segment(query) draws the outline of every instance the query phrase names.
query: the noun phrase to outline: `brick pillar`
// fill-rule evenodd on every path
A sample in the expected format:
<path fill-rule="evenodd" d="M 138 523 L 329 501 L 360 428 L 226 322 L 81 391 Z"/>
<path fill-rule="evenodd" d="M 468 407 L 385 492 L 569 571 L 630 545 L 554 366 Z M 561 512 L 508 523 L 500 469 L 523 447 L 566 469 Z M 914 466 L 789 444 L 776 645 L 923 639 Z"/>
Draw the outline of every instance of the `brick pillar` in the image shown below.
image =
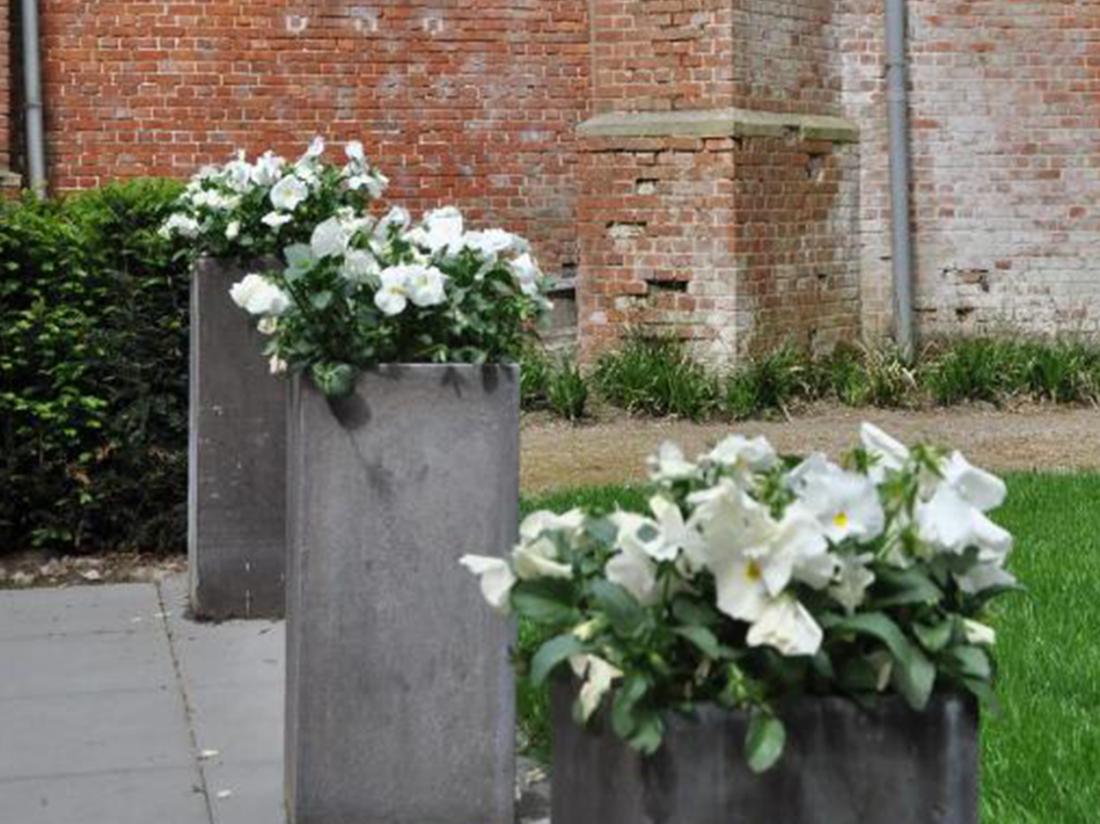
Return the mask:
<path fill-rule="evenodd" d="M 820 349 L 859 334 L 858 152 L 856 127 L 841 117 L 841 85 L 832 24 L 833 0 L 790 0 L 780 5 L 759 0 L 670 0 L 658 4 L 626 0 L 593 0 L 591 23 L 593 117 L 579 127 L 581 163 L 578 229 L 581 256 L 578 315 L 582 356 L 590 358 L 632 329 L 674 335 L 687 341 L 697 356 L 720 368 L 744 353 L 769 348 L 787 340 Z"/>

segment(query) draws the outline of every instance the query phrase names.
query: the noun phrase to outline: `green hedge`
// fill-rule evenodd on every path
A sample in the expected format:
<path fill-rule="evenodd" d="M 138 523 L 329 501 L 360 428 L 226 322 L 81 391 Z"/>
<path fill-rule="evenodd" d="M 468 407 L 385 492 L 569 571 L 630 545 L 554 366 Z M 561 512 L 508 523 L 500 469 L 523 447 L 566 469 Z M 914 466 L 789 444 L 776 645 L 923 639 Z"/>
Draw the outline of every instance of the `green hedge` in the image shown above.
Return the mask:
<path fill-rule="evenodd" d="M 126 547 L 150 550 L 178 550 L 185 542 L 187 414 L 187 265 L 156 232 L 180 191 L 179 183 L 148 180 L 114 185 L 47 202 L 29 198 L 0 207 L 0 484 L 0 551 L 38 546 L 74 550 Z"/>

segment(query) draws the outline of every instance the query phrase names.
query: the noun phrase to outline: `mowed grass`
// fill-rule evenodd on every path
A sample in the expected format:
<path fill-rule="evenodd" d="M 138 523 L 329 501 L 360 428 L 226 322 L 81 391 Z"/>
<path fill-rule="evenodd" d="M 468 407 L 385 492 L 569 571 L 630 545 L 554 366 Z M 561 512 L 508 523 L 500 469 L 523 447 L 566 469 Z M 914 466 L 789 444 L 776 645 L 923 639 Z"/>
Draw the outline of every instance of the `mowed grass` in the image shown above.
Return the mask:
<path fill-rule="evenodd" d="M 986 824 L 1088 824 L 1100 821 L 1100 474 L 1009 474 L 1009 500 L 994 516 L 1017 537 L 1016 549 L 1010 567 L 1029 592 L 1006 597 L 996 608 L 993 621 L 998 632 L 1000 715 L 983 717 L 983 768 L 982 821 Z M 542 508 L 562 510 L 579 505 L 607 508 L 644 506 L 646 491 L 628 486 L 559 491 L 524 500 L 524 512 Z M 519 694 L 520 724 L 535 757 L 547 757 L 550 745 L 545 696 L 521 683 Z M 537 645 L 537 630 L 520 626 L 520 645 Z"/>

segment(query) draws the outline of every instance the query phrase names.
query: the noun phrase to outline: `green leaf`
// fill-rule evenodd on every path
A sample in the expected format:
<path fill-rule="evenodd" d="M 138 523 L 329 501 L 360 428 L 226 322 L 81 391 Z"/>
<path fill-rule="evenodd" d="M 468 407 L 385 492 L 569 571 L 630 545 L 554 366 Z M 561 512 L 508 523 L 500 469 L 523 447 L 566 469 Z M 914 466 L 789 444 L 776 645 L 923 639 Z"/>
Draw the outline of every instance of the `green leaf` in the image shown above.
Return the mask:
<path fill-rule="evenodd" d="M 992 676 L 992 666 L 988 655 L 985 650 L 977 646 L 965 645 L 959 645 L 948 650 L 945 657 L 955 671 L 965 679 L 970 678 L 988 681 Z"/>
<path fill-rule="evenodd" d="M 648 712 L 638 720 L 635 732 L 628 741 L 631 747 L 645 755 L 651 755 L 657 751 L 662 743 L 664 731 L 664 725 L 659 715 L 653 712 Z"/>
<path fill-rule="evenodd" d="M 592 596 L 596 606 L 606 614 L 615 632 L 625 637 L 632 637 L 638 635 L 644 627 L 646 616 L 645 611 L 629 592 L 623 588 L 606 580 L 597 580 L 591 585 Z"/>
<path fill-rule="evenodd" d="M 786 739 L 786 731 L 782 722 L 769 712 L 755 707 L 751 715 L 745 741 L 745 754 L 750 769 L 756 774 L 762 773 L 774 766 L 783 753 Z"/>
<path fill-rule="evenodd" d="M 538 686 L 544 683 L 549 674 L 560 664 L 570 657 L 584 651 L 584 643 L 571 633 L 566 633 L 558 636 L 544 643 L 532 658 L 530 674 L 530 679 L 533 685 Z"/>
<path fill-rule="evenodd" d="M 935 679 L 936 671 L 934 666 L 917 646 L 911 643 L 894 621 L 882 613 L 862 613 L 841 620 L 832 627 L 834 631 L 848 631 L 873 637 L 885 644 L 895 661 L 892 677 L 895 685 L 914 709 L 923 710 L 927 704 Z"/>
<path fill-rule="evenodd" d="M 672 613 L 681 624 L 711 627 L 717 626 L 721 621 L 721 616 L 715 608 L 708 603 L 687 596 L 681 595 L 675 598 L 672 604 Z"/>
<path fill-rule="evenodd" d="M 645 695 L 649 688 L 648 680 L 643 676 L 637 673 L 632 673 L 626 677 L 622 684 L 616 692 L 612 707 L 611 720 L 613 730 L 620 738 L 628 739 L 632 736 L 638 725 L 638 720 L 635 716 L 634 711 L 638 703 Z"/>
<path fill-rule="evenodd" d="M 905 570 L 885 569 L 876 570 L 875 596 L 872 604 L 879 608 L 894 606 L 916 604 L 937 604 L 943 597 L 943 593 L 928 575 L 917 566 Z"/>
<path fill-rule="evenodd" d="M 931 653 L 937 653 L 944 649 L 951 640 L 956 623 L 954 618 L 949 618 L 931 627 L 917 623 L 913 624 L 913 631 L 922 646 Z"/>
<path fill-rule="evenodd" d="M 573 593 L 570 582 L 551 579 L 539 579 L 532 581 L 522 581 L 517 583 L 512 592 L 512 604 L 518 614 L 540 624 L 555 626 L 571 626 L 579 623 L 581 616 L 572 599 Z"/>
<path fill-rule="evenodd" d="M 728 651 L 721 644 L 713 632 L 704 626 L 696 625 L 692 626 L 682 626 L 673 628 L 672 632 L 690 642 L 707 657 L 716 660 L 726 657 Z"/>
<path fill-rule="evenodd" d="M 310 369 L 310 374 L 319 390 L 328 398 L 341 398 L 348 397 L 354 389 L 357 372 L 351 365 L 344 363 L 328 363 L 322 362 L 313 364 Z"/>

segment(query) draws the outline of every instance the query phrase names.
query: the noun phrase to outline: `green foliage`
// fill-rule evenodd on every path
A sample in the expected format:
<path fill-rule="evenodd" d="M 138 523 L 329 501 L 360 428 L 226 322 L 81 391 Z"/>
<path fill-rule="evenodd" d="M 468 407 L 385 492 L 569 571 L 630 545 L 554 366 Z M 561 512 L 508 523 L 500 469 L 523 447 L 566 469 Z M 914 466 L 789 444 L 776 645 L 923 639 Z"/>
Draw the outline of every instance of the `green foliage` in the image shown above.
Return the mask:
<path fill-rule="evenodd" d="M 760 358 L 750 359 L 730 376 L 726 385 L 725 404 L 727 412 L 736 419 L 740 419 L 777 412 L 787 415 L 790 404 L 797 399 L 811 398 L 815 395 L 812 363 L 807 355 L 791 345 L 785 345 Z"/>
<path fill-rule="evenodd" d="M 525 347 L 520 357 L 521 377 L 520 393 L 522 408 L 530 410 L 546 408 L 563 418 L 574 422 L 584 417 L 589 396 L 588 383 L 574 359 L 567 354 L 553 356 L 536 343 L 532 342 Z"/>
<path fill-rule="evenodd" d="M 985 401 L 999 403 L 1011 395 L 1019 393 L 1025 385 L 1023 349 L 1017 341 L 1010 339 L 976 338 L 961 338 L 950 342 L 945 351 L 932 357 L 925 367 L 923 381 L 935 401 L 943 406 L 968 401 Z"/>
<path fill-rule="evenodd" d="M 831 353 L 819 359 L 815 365 L 816 378 L 815 388 L 818 397 L 834 397 L 845 405 L 854 407 L 871 406 L 882 408 L 894 408 L 913 404 L 916 399 L 918 384 L 915 372 L 904 360 L 897 348 L 889 344 L 856 346 L 841 344 Z"/>
<path fill-rule="evenodd" d="M 47 545 L 67 549 L 124 545 L 171 550 L 182 546 L 185 524 L 187 393 L 187 266 L 173 259 L 170 247 L 157 233 L 181 188 L 176 183 L 152 180 L 118 184 L 45 203 L 31 197 L 0 207 L 0 449 L 0 484 L 6 491 L 0 504 L 0 549 Z"/>
<path fill-rule="evenodd" d="M 635 335 L 628 338 L 619 350 L 605 355 L 598 361 L 593 377 L 601 394 L 613 404 L 631 412 L 655 415 L 674 415 L 692 420 L 701 420 L 718 408 L 719 381 L 690 356 L 682 342 L 671 338 L 648 338 Z"/>

